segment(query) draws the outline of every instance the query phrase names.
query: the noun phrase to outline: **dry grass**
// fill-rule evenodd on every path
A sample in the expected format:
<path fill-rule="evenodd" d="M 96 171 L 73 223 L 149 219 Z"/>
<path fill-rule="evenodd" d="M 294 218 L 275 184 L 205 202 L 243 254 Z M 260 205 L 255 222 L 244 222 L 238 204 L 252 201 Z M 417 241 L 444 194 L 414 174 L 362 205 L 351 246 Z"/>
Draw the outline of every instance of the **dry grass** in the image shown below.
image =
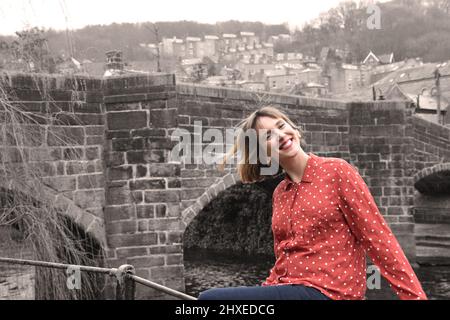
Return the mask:
<path fill-rule="evenodd" d="M 98 243 L 68 218 L 64 216 L 51 200 L 43 194 L 44 178 L 47 174 L 48 168 L 41 163 L 30 161 L 33 157 L 32 152 L 39 152 L 41 157 L 50 156 L 51 150 L 45 144 L 45 137 L 50 134 L 65 142 L 65 148 L 70 148 L 73 144 L 68 137 L 60 136 L 51 130 L 57 123 L 54 110 L 58 113 L 57 104 L 48 99 L 50 108 L 39 113 L 29 113 L 16 101 L 12 92 L 0 82 L 0 179 L 3 183 L 4 188 L 0 190 L 0 226 L 11 226 L 18 229 L 23 238 L 31 242 L 34 254 L 34 259 L 44 261 L 96 266 L 102 266 L 104 259 L 103 252 Z M 82 272 L 82 290 L 68 290 L 66 285 L 67 277 L 63 271 L 49 268 L 36 268 L 36 299 L 90 299 L 101 298 L 105 279 L 103 275 L 86 274 Z M 45 86 L 41 94 L 45 100 L 49 97 L 45 91 Z M 77 152 L 73 151 L 72 156 L 77 158 Z M 76 103 L 77 94 L 72 95 Z M 37 148 L 30 152 L 30 147 Z"/>

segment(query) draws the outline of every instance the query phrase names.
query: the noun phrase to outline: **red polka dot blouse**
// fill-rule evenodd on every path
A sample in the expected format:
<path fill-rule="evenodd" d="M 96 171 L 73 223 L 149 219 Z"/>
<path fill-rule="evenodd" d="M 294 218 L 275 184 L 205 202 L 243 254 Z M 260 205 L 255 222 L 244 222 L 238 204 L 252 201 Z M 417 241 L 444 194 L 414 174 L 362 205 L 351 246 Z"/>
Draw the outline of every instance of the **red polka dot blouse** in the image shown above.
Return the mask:
<path fill-rule="evenodd" d="M 274 239 L 275 264 L 262 286 L 290 284 L 301 284 L 315 288 L 332 299 L 364 299 L 366 288 L 366 252 L 400 299 L 427 299 L 425 294 L 415 274 L 397 240 L 379 210 L 366 184 L 355 168 L 343 159 L 318 156 L 310 152 L 301 182 L 295 183 L 287 176 L 276 188 L 273 194 L 272 228 Z"/>

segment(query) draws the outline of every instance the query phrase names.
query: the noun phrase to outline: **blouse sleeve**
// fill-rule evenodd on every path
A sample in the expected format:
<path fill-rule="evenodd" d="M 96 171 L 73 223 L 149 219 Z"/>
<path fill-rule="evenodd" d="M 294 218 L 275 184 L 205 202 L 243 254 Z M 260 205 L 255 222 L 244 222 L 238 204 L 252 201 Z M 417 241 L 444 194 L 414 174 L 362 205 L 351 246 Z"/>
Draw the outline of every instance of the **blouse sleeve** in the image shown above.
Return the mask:
<path fill-rule="evenodd" d="M 273 231 L 273 227 L 272 225 L 273 243 L 273 247 L 275 258 L 276 260 L 278 257 L 278 247 L 280 243 L 279 239 L 277 238 L 275 232 Z M 274 275 L 273 271 L 275 268 L 275 264 L 271 269 L 269 273 L 269 277 L 262 282 L 261 285 L 262 286 L 267 286 L 271 284 L 271 281 L 273 281 L 273 275 Z M 275 198 L 277 191 L 277 187 L 272 195 L 272 211 L 274 208 L 274 204 Z"/>
<path fill-rule="evenodd" d="M 338 193 L 340 197 L 340 207 L 351 230 L 356 237 L 362 244 L 371 259 L 378 268 L 396 294 L 403 300 L 410 299 L 427 299 L 419 281 L 398 242 L 379 210 L 366 184 L 355 168 L 347 162 L 344 159 L 337 170 L 339 182 Z"/>
<path fill-rule="evenodd" d="M 273 217 L 271 226 L 272 228 L 273 242 L 274 240 L 273 246 L 275 258 L 278 258 L 278 252 L 279 252 L 278 248 L 280 244 L 280 240 L 275 232 L 273 222 Z M 279 199 L 278 200 L 280 189 L 280 187 L 276 187 L 272 195 L 272 218 L 275 214 L 275 211 L 276 203 Z"/>

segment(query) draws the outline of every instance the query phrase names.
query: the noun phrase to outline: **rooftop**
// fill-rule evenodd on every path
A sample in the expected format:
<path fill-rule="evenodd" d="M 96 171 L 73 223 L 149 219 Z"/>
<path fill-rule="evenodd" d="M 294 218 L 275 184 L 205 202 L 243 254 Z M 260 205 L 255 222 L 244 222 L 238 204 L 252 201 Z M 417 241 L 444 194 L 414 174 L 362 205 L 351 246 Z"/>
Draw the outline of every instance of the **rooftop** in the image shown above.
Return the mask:
<path fill-rule="evenodd" d="M 384 94 L 386 94 L 392 90 L 395 85 L 398 85 L 405 94 L 413 94 L 417 96 L 424 88 L 432 89 L 431 88 L 434 84 L 434 72 L 438 67 L 442 78 L 443 77 L 450 77 L 450 61 L 440 63 L 427 63 L 417 66 L 412 67 L 408 65 L 404 67 L 399 67 L 395 70 L 368 87 L 341 94 L 335 95 L 335 97 L 346 101 L 355 100 L 362 101 L 372 100 L 372 85 L 376 88 L 378 95 L 380 90 Z M 442 96 L 449 100 L 450 96 L 450 87 L 441 85 Z"/>
<path fill-rule="evenodd" d="M 186 37 L 186 42 L 197 42 L 201 41 L 201 38 L 197 37 Z"/>

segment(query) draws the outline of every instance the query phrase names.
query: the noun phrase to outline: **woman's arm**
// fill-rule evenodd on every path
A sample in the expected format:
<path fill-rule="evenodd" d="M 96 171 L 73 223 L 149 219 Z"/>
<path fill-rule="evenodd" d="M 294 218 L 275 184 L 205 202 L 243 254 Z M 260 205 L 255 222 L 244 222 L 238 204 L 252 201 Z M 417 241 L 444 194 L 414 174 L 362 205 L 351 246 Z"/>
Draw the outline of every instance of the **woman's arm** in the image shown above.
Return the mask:
<path fill-rule="evenodd" d="M 412 268 L 399 244 L 378 208 L 365 182 L 354 167 L 344 160 L 341 161 L 336 170 L 338 179 L 340 202 L 341 209 L 352 231 L 356 237 L 362 244 L 375 265 L 377 265 L 381 272 L 400 299 L 427 299 L 427 298 Z"/>

